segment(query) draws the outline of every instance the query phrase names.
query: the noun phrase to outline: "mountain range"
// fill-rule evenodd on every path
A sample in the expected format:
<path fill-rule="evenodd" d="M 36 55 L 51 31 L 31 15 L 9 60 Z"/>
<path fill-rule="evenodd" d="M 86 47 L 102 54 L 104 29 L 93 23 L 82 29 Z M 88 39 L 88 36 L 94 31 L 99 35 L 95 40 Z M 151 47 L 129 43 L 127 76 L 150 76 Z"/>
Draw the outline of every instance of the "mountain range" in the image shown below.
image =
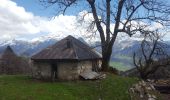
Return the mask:
<path fill-rule="evenodd" d="M 50 38 L 44 40 L 30 41 L 18 40 L 12 39 L 14 40 L 5 41 L 0 43 L 0 54 L 2 54 L 4 50 L 7 46 L 11 46 L 13 50 L 14 50 L 17 55 L 30 57 L 31 56 L 35 54 L 41 50 L 51 45 L 56 43 L 56 42 L 60 40 L 60 39 L 53 38 L 48 39 Z M 113 50 L 113 55 L 118 54 L 126 54 L 132 52 L 133 49 L 137 47 L 138 43 L 138 41 L 134 41 L 124 40 L 125 41 L 117 42 L 115 44 Z M 100 42 L 98 41 L 95 42 L 90 44 L 90 45 L 91 47 L 95 47 L 95 46 L 100 44 Z M 83 38 L 79 37 L 78 39 L 83 42 L 87 44 L 89 44 L 89 43 L 86 42 Z M 99 47 L 94 48 L 99 52 L 101 52 L 101 48 Z"/>
<path fill-rule="evenodd" d="M 7 46 L 11 46 L 11 47 L 17 55 L 21 56 L 30 57 L 35 54 L 42 50 L 43 49 L 55 43 L 61 39 L 54 37 L 48 37 L 43 39 L 41 39 L 43 38 L 32 41 L 16 40 L 14 40 L 16 39 L 2 42 L 0 42 L 0 53 L 1 55 Z M 137 50 L 139 47 L 140 41 L 136 40 L 128 39 L 124 39 L 126 40 L 116 41 L 114 46 L 112 52 L 111 62 L 116 62 L 121 63 L 126 66 L 133 66 L 132 57 L 133 52 Z M 94 47 L 95 45 L 99 45 L 101 43 L 98 41 L 96 41 L 92 43 L 89 45 L 92 47 Z M 82 38 L 80 36 L 78 39 L 83 42 L 89 44 L 89 43 Z M 99 47 L 94 48 L 99 52 L 101 52 L 101 48 Z M 169 44 L 170 44 L 170 42 L 166 42 Z"/>

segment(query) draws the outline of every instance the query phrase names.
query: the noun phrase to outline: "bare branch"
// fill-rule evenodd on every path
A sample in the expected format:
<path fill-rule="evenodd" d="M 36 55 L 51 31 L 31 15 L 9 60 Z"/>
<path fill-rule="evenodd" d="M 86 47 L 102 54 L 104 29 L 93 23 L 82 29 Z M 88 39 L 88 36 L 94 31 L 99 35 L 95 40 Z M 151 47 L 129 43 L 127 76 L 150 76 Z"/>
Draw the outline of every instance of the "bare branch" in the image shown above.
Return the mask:
<path fill-rule="evenodd" d="M 168 48 L 165 48 L 164 44 L 160 41 L 162 37 L 162 36 L 158 31 L 159 30 L 154 31 L 146 31 L 146 34 L 145 31 L 141 31 L 144 36 L 144 38 L 141 43 L 141 47 L 138 52 L 139 53 L 138 57 L 139 56 L 137 60 L 135 55 L 133 58 L 133 60 L 134 64 L 137 68 L 140 73 L 141 77 L 145 79 L 146 78 L 151 74 L 155 72 L 158 68 L 169 65 L 170 64 L 169 61 L 169 55 L 168 57 L 166 50 L 164 50 Z M 136 56 L 136 53 L 135 54 Z M 139 63 L 136 63 L 137 62 Z"/>

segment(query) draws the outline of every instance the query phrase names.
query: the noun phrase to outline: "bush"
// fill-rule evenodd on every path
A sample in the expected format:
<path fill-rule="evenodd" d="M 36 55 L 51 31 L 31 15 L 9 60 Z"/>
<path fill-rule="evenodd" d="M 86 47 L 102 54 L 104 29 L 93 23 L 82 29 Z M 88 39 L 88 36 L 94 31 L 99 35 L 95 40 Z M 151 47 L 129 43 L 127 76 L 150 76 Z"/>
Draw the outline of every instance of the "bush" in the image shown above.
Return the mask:
<path fill-rule="evenodd" d="M 111 67 L 113 66 L 109 66 L 109 72 L 113 73 L 114 74 L 119 75 L 119 70 L 116 70 L 118 69 Z"/>

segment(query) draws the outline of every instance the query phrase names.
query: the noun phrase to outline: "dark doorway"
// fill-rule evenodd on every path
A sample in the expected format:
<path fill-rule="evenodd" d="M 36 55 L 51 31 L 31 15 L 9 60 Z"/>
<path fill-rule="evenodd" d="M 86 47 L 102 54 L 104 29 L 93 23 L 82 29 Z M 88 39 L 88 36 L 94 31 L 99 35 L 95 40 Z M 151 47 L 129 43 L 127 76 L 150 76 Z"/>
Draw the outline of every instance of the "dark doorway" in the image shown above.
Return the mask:
<path fill-rule="evenodd" d="M 52 63 L 51 65 L 52 69 L 51 74 L 52 80 L 57 79 L 57 63 Z"/>
<path fill-rule="evenodd" d="M 92 63 L 92 71 L 94 71 L 98 72 L 99 70 L 99 66 L 98 68 L 99 65 L 97 60 L 93 60 Z"/>

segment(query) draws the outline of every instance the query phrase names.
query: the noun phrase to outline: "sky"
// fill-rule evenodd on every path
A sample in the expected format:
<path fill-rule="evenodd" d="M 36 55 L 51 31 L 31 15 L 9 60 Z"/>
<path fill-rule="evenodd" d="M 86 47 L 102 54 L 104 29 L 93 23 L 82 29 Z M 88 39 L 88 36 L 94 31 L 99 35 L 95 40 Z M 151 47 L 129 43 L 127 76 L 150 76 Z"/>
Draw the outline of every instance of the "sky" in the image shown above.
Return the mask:
<path fill-rule="evenodd" d="M 43 6 L 44 5 L 40 3 L 39 0 L 11 0 L 14 1 L 16 3 L 17 3 L 18 6 L 20 6 L 24 7 L 25 10 L 29 12 L 32 12 L 34 15 L 39 16 L 47 17 L 51 17 L 56 15 L 55 8 L 54 6 L 51 6 L 47 8 Z M 74 8 L 73 10 L 73 8 L 69 8 L 66 12 L 67 15 L 73 15 L 78 14 L 76 13 L 80 11 L 80 7 L 79 9 Z M 83 5 L 79 5 L 82 6 L 83 8 Z"/>
<path fill-rule="evenodd" d="M 39 3 L 38 0 L 1 0 L 0 5 L 0 28 L 1 32 L 0 41 L 4 41 L 13 39 L 17 39 L 33 41 L 40 40 L 38 39 L 45 38 L 56 37 L 60 38 L 68 35 L 79 36 L 81 37 L 81 35 L 86 34 L 85 29 L 77 24 L 77 18 L 76 13 L 79 14 L 83 13 L 83 10 L 81 13 L 77 13 L 79 9 L 70 9 L 65 13 L 68 13 L 64 15 L 60 14 L 54 17 L 55 13 L 55 11 L 54 7 L 48 8 L 46 8 Z M 89 16 L 88 20 L 92 18 L 90 17 Z"/>
<path fill-rule="evenodd" d="M 0 5 L 0 28 L 1 32 L 0 41 L 4 41 L 14 39 L 18 39 L 32 41 L 40 40 L 42 38 L 48 38 L 52 37 L 61 38 L 68 35 L 71 35 L 79 37 L 83 37 L 83 36 L 88 34 L 88 33 L 84 27 L 86 27 L 78 24 L 77 23 L 77 15 L 81 15 L 87 11 L 83 10 L 85 7 L 85 10 L 87 6 L 85 6 L 83 2 L 81 6 L 80 4 L 79 8 L 71 8 L 67 10 L 65 15 L 60 14 L 58 15 L 57 16 L 54 7 L 50 7 L 46 8 L 40 4 L 41 3 L 37 0 L 1 0 Z M 93 19 L 91 14 L 85 19 L 89 21 Z M 170 39 L 170 35 L 166 35 L 166 39 Z"/>

